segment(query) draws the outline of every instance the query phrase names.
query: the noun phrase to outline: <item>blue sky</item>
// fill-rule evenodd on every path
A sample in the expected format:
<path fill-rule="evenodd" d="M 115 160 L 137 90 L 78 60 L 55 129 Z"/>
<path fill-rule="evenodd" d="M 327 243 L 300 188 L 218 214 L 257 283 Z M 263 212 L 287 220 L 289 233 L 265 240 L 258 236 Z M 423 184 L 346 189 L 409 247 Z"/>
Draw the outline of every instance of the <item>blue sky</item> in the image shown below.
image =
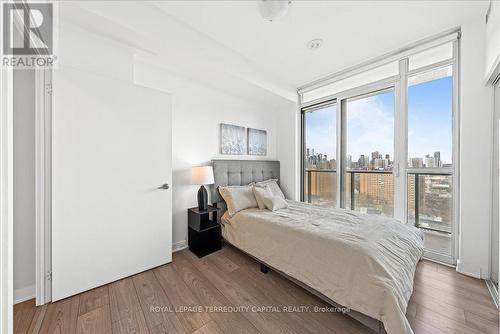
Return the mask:
<path fill-rule="evenodd" d="M 408 93 L 408 157 L 423 157 L 436 151 L 441 151 L 441 158 L 444 163 L 451 163 L 452 143 L 452 77 L 446 77 L 410 87 Z M 394 115 L 394 92 L 386 92 L 375 96 L 348 102 L 347 107 L 347 151 L 356 161 L 360 154 L 368 155 L 374 151 L 378 151 L 382 154 L 389 154 L 393 159 Z M 335 144 L 336 122 L 336 107 L 334 106 L 322 110 L 306 114 L 306 146 L 314 149 L 316 153 L 326 154 L 330 157 L 334 157 L 336 150 Z"/>

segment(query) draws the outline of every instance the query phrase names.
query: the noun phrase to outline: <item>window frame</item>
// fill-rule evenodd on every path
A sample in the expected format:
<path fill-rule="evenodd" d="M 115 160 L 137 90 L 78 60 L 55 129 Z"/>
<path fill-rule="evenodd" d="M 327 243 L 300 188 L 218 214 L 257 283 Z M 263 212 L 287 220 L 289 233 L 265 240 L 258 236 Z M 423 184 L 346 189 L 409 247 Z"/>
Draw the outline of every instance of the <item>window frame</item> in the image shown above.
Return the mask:
<path fill-rule="evenodd" d="M 337 208 L 343 208 L 345 203 L 343 191 L 344 185 L 346 142 L 345 122 L 346 100 L 361 96 L 367 96 L 384 90 L 393 89 L 395 94 L 394 164 L 394 218 L 408 222 L 408 176 L 417 172 L 424 174 L 446 174 L 452 176 L 452 230 L 450 234 L 451 238 L 451 255 L 438 253 L 426 252 L 426 256 L 432 259 L 455 265 L 458 253 L 458 241 L 460 221 L 459 203 L 460 140 L 459 67 L 460 32 L 459 30 L 454 38 L 445 38 L 439 43 L 432 43 L 426 48 L 416 48 L 414 52 L 404 52 L 398 60 L 399 66 L 399 74 L 357 87 L 333 94 L 307 102 L 303 102 L 301 88 L 298 91 L 301 116 L 300 199 L 304 202 L 305 170 L 305 110 L 327 101 L 335 101 L 337 108 L 337 154 L 336 158 L 337 192 Z M 452 168 L 425 168 L 419 169 L 411 168 L 407 165 L 408 161 L 408 78 L 436 68 L 451 66 L 452 70 Z M 413 54 L 451 42 L 453 57 L 417 68 L 409 70 L 409 59 Z M 302 89 L 305 93 L 311 89 Z M 419 227 L 428 232 L 432 232 L 427 229 Z M 359 74 L 359 70 L 352 74 Z M 348 77 L 343 73 L 343 78 Z M 369 70 L 374 67 L 365 69 Z"/>

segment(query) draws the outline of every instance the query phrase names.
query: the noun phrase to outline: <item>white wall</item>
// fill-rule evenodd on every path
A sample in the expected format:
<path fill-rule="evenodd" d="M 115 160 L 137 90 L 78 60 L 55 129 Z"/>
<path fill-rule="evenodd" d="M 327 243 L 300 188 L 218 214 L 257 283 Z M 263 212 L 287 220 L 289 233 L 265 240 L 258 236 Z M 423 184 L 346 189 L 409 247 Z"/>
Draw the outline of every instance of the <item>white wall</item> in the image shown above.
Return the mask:
<path fill-rule="evenodd" d="M 154 65 L 138 60 L 135 67 L 134 76 L 135 83 L 171 93 L 173 105 L 173 134 L 172 145 L 173 153 L 172 162 L 173 182 L 172 186 L 173 204 L 173 248 L 178 249 L 184 247 L 187 242 L 187 208 L 197 206 L 196 192 L 199 186 L 190 185 L 191 166 L 207 164 L 213 159 L 256 159 L 273 160 L 277 158 L 277 140 L 278 126 L 277 120 L 278 114 L 276 110 L 257 103 L 248 99 L 241 98 L 173 74 Z M 267 134 L 268 147 L 267 156 L 262 157 L 250 156 L 235 156 L 221 155 L 219 149 L 219 123 L 226 123 L 266 130 Z M 288 161 L 284 161 L 281 169 L 283 174 L 284 167 L 289 165 Z M 289 126 L 279 123 L 280 128 Z"/>
<path fill-rule="evenodd" d="M 486 48 L 486 26 L 483 17 L 478 17 L 476 20 L 462 24 L 462 34 L 460 56 L 460 155 L 460 242 L 458 271 L 477 277 L 487 278 L 489 274 L 489 249 L 491 213 L 491 177 L 493 130 L 493 94 L 491 87 L 484 84 L 484 63 Z"/>
<path fill-rule="evenodd" d="M 491 9 L 490 14 L 488 20 L 486 31 L 486 66 L 485 70 L 486 74 L 486 80 L 490 79 L 491 75 L 494 71 L 500 64 L 500 2 L 496 1 L 491 1 Z"/>
<path fill-rule="evenodd" d="M 281 169 L 280 173 L 281 179 L 281 187 L 289 199 L 300 200 L 300 147 L 301 143 L 300 126 L 300 112 L 297 104 L 287 103 L 287 105 L 280 109 L 278 113 L 277 141 L 277 158 L 280 162 Z"/>
<path fill-rule="evenodd" d="M 14 302 L 20 302 L 34 297 L 35 289 L 35 163 L 35 76 L 35 70 L 14 70 L 14 178 Z"/>

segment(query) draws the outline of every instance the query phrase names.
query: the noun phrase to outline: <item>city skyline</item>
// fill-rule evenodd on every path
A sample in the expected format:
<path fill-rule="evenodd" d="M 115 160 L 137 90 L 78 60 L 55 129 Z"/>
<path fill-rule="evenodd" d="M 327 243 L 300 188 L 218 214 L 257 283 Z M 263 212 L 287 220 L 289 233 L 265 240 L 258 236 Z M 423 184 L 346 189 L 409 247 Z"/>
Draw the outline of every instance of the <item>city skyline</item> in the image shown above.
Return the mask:
<path fill-rule="evenodd" d="M 452 164 L 452 76 L 409 86 L 408 91 L 408 159 L 423 157 L 434 152 L 440 152 L 442 164 Z M 393 155 L 394 139 L 394 93 L 390 91 L 380 94 L 347 102 L 346 118 L 346 142 L 347 154 L 357 157 L 368 152 L 378 151 Z M 336 156 L 337 109 L 334 105 L 323 109 L 312 112 L 306 114 L 306 142 L 307 146 L 330 157 Z"/>
<path fill-rule="evenodd" d="M 368 169 L 391 170 L 393 165 L 393 161 L 390 154 L 383 154 L 378 151 L 374 151 L 369 154 L 361 154 L 356 160 L 350 155 L 346 156 L 347 167 L 353 169 Z M 451 167 L 451 164 L 442 163 L 440 150 L 435 152 L 429 153 L 422 157 L 410 157 L 407 162 L 409 168 L 434 168 Z M 306 148 L 306 168 L 310 167 L 314 165 L 318 168 L 323 169 L 336 169 L 336 158 L 328 158 L 328 154 L 324 154 L 321 152 L 316 152 L 314 148 Z"/>

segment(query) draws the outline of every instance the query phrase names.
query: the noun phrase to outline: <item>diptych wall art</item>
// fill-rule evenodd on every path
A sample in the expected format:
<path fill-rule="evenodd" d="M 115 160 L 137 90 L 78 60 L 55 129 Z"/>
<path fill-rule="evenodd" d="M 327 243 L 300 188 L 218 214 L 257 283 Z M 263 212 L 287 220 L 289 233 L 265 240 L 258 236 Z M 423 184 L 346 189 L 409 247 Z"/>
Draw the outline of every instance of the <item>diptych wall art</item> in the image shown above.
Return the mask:
<path fill-rule="evenodd" d="M 246 154 L 250 155 L 267 156 L 267 131 L 256 129 L 243 127 L 229 124 L 221 123 L 220 125 L 221 137 L 221 154 L 234 155 L 242 155 Z"/>

